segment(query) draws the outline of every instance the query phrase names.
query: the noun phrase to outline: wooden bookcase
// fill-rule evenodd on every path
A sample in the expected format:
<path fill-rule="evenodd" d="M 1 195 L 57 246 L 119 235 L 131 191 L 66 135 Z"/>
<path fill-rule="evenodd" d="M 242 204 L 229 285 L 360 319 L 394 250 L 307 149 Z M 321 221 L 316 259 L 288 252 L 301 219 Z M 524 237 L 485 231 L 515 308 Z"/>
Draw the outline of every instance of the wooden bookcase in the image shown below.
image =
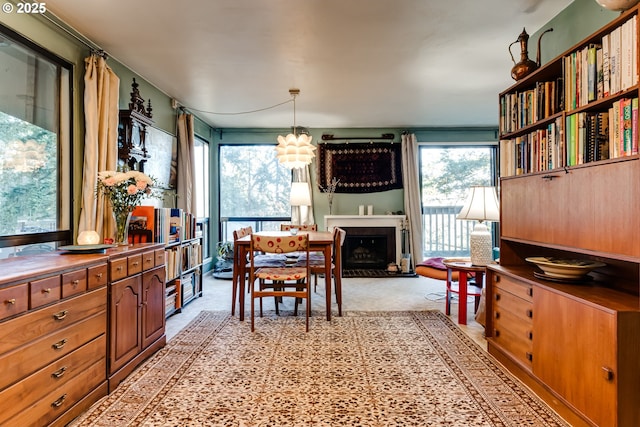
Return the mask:
<path fill-rule="evenodd" d="M 537 114 L 519 122 L 504 114 L 507 99 L 528 99 L 524 94 L 555 83 L 566 96 L 567 65 L 574 53 L 589 50 L 630 20 L 637 21 L 638 9 L 637 5 L 499 95 L 501 111 L 501 209 L 500 264 L 487 267 L 487 313 L 486 332 L 489 352 L 528 384 L 534 384 L 548 401 L 555 400 L 575 413 L 586 425 L 609 426 L 640 425 L 640 407 L 636 404 L 640 391 L 640 347 L 637 343 L 640 332 L 640 240 L 636 237 L 640 226 L 640 159 L 632 142 L 637 141 L 638 119 L 632 117 L 628 151 L 609 151 L 610 156 L 589 157 L 587 145 L 599 142 L 590 139 L 588 130 L 583 136 L 583 157 L 570 161 L 566 151 L 570 143 L 566 126 L 570 124 L 571 116 L 608 113 L 620 100 L 638 98 L 638 31 L 637 23 L 622 45 L 622 53 L 631 56 L 632 81 L 615 93 L 595 95 L 575 104 L 567 98 L 553 96 Z M 539 279 L 533 275 L 536 268 L 525 260 L 533 255 L 602 261 L 607 265 L 589 274 L 592 279 L 579 283 L 564 283 Z M 545 156 L 533 161 L 536 151 L 529 148 L 529 162 L 518 163 L 523 152 L 513 149 L 526 138 L 530 142 L 540 138 Z M 607 143 L 625 143 L 624 134 Z M 516 113 L 520 113 L 525 104 L 517 104 Z M 554 109 L 547 106 L 557 101 Z"/>
<path fill-rule="evenodd" d="M 172 260 L 166 264 L 169 266 L 165 290 L 165 315 L 168 317 L 177 312 L 181 311 L 181 309 L 195 298 L 202 296 L 202 265 L 203 235 L 197 235 L 197 236 L 167 245 L 165 249 L 167 258 Z"/>

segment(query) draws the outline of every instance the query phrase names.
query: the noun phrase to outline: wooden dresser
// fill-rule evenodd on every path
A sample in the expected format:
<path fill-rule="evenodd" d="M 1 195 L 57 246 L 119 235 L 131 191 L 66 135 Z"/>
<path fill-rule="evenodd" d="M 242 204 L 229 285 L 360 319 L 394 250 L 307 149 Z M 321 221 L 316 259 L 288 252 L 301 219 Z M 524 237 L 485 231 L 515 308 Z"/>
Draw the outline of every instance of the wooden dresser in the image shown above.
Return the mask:
<path fill-rule="evenodd" d="M 23 426 L 64 426 L 107 393 L 138 364 L 165 343 L 164 326 L 164 245 L 143 244 L 109 250 L 107 254 L 67 254 L 57 253 L 0 260 L 0 396 L 0 425 Z M 129 352 L 126 359 L 114 361 L 113 354 L 117 355 L 122 336 L 130 336 L 129 329 L 140 331 L 141 343 L 136 352 Z M 123 300 L 130 301 L 127 292 L 122 293 L 120 283 L 128 280 L 137 284 L 136 322 L 121 310 Z"/>

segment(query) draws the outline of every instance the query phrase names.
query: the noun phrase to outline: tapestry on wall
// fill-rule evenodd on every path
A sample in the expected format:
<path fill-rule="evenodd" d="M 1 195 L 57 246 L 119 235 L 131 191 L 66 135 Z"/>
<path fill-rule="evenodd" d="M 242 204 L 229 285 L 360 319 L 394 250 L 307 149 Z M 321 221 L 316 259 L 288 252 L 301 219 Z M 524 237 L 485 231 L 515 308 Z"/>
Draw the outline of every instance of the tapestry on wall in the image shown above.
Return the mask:
<path fill-rule="evenodd" d="M 356 144 L 352 143 L 333 144 L 321 143 L 318 147 L 318 185 L 322 188 L 327 188 L 334 177 L 339 180 L 335 193 L 371 193 L 403 188 L 401 168 L 401 144 L 377 143 Z"/>

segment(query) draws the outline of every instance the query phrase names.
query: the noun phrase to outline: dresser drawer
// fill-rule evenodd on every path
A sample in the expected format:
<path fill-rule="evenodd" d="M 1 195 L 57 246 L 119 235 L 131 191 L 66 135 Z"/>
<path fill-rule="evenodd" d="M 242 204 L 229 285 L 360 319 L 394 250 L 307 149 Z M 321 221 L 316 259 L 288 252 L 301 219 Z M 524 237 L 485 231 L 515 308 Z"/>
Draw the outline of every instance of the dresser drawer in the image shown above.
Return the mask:
<path fill-rule="evenodd" d="M 145 252 L 142 254 L 142 258 L 143 270 L 145 271 L 155 267 L 155 252 L 153 251 L 147 251 L 149 252 Z"/>
<path fill-rule="evenodd" d="M 43 426 L 48 425 L 74 406 L 78 402 L 99 385 L 104 382 L 104 373 L 106 370 L 106 358 L 88 367 L 81 373 L 60 387 L 54 390 L 30 406 L 28 410 L 20 412 L 14 417 L 7 421 L 7 425 L 14 426 Z"/>
<path fill-rule="evenodd" d="M 165 264 L 165 251 L 164 249 L 160 249 L 155 251 L 155 266 L 164 266 Z"/>
<path fill-rule="evenodd" d="M 29 289 L 27 283 L 24 283 L 6 288 L 0 289 L 0 320 L 25 312 L 28 308 Z"/>
<path fill-rule="evenodd" d="M 127 258 L 122 258 L 110 261 L 110 278 L 111 282 L 113 282 L 121 279 L 127 277 L 128 273 L 127 272 Z"/>
<path fill-rule="evenodd" d="M 87 272 L 88 280 L 88 288 L 89 290 L 101 287 L 106 285 L 108 281 L 107 272 L 107 265 L 106 263 L 94 267 L 90 267 Z"/>
<path fill-rule="evenodd" d="M 62 298 L 65 298 L 82 293 L 84 293 L 87 289 L 87 273 L 86 269 L 82 269 L 74 272 L 66 273 L 62 275 Z"/>
<path fill-rule="evenodd" d="M 51 277 L 30 282 L 30 308 L 32 309 L 54 302 L 59 301 L 61 297 L 61 279 L 59 274 Z"/>
<path fill-rule="evenodd" d="M 76 297 L 65 300 L 57 304 L 0 323 L 0 355 L 13 350 L 33 340 L 100 312 L 105 311 L 107 306 L 107 288 L 102 288 Z"/>
<path fill-rule="evenodd" d="M 522 299 L 508 292 L 506 292 L 498 288 L 494 289 L 493 303 L 494 319 L 498 318 L 505 313 L 510 313 L 514 318 L 527 323 L 528 324 L 532 324 L 533 314 L 533 303 Z"/>
<path fill-rule="evenodd" d="M 500 289 L 515 295 L 527 301 L 532 302 L 533 300 L 533 289 L 532 285 L 521 282 L 513 279 L 509 277 L 498 273 L 494 273 L 492 277 L 493 277 L 493 286 Z"/>
<path fill-rule="evenodd" d="M 496 344 L 509 353 L 519 362 L 531 370 L 533 357 L 533 341 L 532 324 L 524 323 L 513 317 L 510 313 L 506 312 L 498 318 L 493 320 L 492 340 Z"/>
<path fill-rule="evenodd" d="M 128 274 L 129 276 L 142 272 L 142 255 L 135 255 L 127 257 L 127 262 Z"/>
<path fill-rule="evenodd" d="M 93 365 L 105 359 L 106 349 L 106 335 L 104 334 L 64 357 L 41 369 L 23 380 L 0 392 L 0 425 L 4 425 L 7 420 L 23 411 L 34 402 L 41 399 L 58 388 L 81 375 Z M 106 372 L 103 371 L 97 375 L 96 379 L 106 380 Z"/>
<path fill-rule="evenodd" d="M 8 386 L 20 380 L 56 360 L 72 352 L 83 345 L 106 332 L 106 310 L 91 317 L 62 329 L 55 331 L 13 351 L 0 356 L 0 364 L 3 368 L 0 372 L 0 389 Z"/>

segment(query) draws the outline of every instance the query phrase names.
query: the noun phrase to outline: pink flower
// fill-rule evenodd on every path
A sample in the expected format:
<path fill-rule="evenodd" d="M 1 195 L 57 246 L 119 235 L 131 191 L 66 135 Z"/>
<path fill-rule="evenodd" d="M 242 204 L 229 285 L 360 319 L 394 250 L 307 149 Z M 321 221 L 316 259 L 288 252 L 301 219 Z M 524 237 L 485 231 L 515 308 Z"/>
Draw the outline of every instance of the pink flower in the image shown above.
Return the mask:
<path fill-rule="evenodd" d="M 147 184 L 145 181 L 139 180 L 136 183 L 136 188 L 141 191 L 146 189 L 147 188 Z"/>
<path fill-rule="evenodd" d="M 127 188 L 127 193 L 130 195 L 135 195 L 138 191 L 138 189 L 136 185 L 130 184 Z"/>
<path fill-rule="evenodd" d="M 116 181 L 114 177 L 108 177 L 103 180 L 103 184 L 106 186 L 111 186 L 115 185 Z"/>

